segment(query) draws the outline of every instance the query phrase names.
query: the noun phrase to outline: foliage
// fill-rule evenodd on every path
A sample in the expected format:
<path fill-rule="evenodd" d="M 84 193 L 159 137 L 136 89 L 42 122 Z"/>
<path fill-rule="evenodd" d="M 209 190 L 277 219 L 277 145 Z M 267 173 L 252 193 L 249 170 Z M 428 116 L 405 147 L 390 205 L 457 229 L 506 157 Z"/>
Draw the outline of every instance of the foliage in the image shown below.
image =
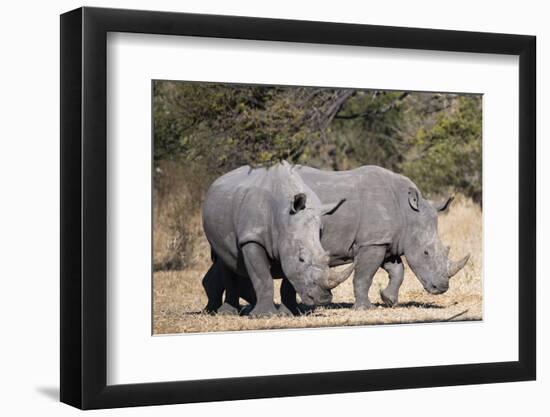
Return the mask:
<path fill-rule="evenodd" d="M 410 149 L 408 157 L 402 165 L 402 172 L 415 180 L 420 189 L 428 193 L 440 193 L 444 190 L 455 189 L 473 198 L 476 202 L 481 203 L 482 189 L 482 184 L 481 99 L 473 99 L 469 97 L 458 97 L 454 107 L 449 113 L 439 115 L 437 122 L 430 130 L 423 128 L 419 129 Z"/>
<path fill-rule="evenodd" d="M 321 120 L 318 116 L 326 97 L 337 91 L 322 90 L 317 95 L 306 88 L 296 88 L 188 83 L 156 82 L 154 92 L 154 113 L 155 161 L 177 158 L 195 161 L 200 160 L 215 169 L 222 168 L 222 172 L 244 164 L 259 165 L 272 164 L 283 159 L 298 161 L 307 144 L 319 137 Z"/>
<path fill-rule="evenodd" d="M 407 175 L 427 194 L 440 194 L 456 190 L 481 202 L 481 96 L 349 89 L 248 85 L 209 83 L 155 81 L 153 93 L 154 133 L 154 155 L 157 168 L 167 161 L 194 166 L 213 177 L 241 165 L 269 165 L 283 159 L 327 169 L 348 169 L 367 164 L 376 164 Z"/>

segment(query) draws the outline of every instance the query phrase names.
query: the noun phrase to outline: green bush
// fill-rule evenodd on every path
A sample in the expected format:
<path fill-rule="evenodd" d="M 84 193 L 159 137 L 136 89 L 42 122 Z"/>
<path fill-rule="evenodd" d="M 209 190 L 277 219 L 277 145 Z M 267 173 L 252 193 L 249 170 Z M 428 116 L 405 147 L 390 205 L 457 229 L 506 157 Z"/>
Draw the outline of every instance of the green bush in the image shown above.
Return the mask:
<path fill-rule="evenodd" d="M 472 198 L 477 202 L 481 203 L 482 191 L 482 131 L 481 98 L 464 96 L 457 99 L 455 108 L 451 112 L 440 115 L 435 125 L 429 129 L 422 128 L 418 131 L 407 156 L 401 167 L 403 174 L 413 179 L 423 192 L 439 194 L 456 190 Z"/>

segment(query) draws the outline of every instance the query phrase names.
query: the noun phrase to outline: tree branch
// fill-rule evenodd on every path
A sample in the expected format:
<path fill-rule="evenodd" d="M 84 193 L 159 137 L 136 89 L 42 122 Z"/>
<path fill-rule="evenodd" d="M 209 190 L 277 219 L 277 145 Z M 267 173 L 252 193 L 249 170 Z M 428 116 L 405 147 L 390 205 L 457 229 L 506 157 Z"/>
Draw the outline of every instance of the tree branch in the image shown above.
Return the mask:
<path fill-rule="evenodd" d="M 380 109 L 373 111 L 361 113 L 352 114 L 348 115 L 335 115 L 334 118 L 344 120 L 349 120 L 359 118 L 364 118 L 368 119 L 374 116 L 382 115 L 392 110 L 406 98 L 409 94 L 408 92 L 404 92 L 388 105 Z"/>
<path fill-rule="evenodd" d="M 323 122 L 321 130 L 325 130 L 330 124 L 341 108 L 346 101 L 357 92 L 354 90 L 342 90 L 337 96 L 333 103 L 330 106 L 323 116 Z"/>

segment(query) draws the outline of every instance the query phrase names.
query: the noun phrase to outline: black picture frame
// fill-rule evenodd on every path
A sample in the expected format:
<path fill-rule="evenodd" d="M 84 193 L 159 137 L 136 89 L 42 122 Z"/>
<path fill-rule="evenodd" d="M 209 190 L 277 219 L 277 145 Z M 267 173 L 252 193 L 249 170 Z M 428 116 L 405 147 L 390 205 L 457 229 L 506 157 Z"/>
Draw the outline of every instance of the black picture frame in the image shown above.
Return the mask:
<path fill-rule="evenodd" d="M 307 395 L 532 380 L 536 378 L 536 93 L 536 38 L 532 36 L 288 20 L 83 7 L 61 15 L 61 306 L 60 310 L 61 330 L 61 401 L 79 408 L 87 409 Z M 519 56 L 519 301 L 519 361 L 506 362 L 284 375 L 120 385 L 107 385 L 106 301 L 107 297 L 107 182 L 106 41 L 108 32 L 121 32 L 327 44 L 516 55 Z"/>

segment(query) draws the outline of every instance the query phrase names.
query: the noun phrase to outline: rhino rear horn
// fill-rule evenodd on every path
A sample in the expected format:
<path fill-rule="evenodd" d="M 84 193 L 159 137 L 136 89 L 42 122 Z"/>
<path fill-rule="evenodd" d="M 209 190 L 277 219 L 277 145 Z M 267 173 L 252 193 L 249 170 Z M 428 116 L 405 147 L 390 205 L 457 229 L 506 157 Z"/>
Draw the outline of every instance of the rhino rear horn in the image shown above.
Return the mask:
<path fill-rule="evenodd" d="M 351 265 L 340 271 L 337 271 L 333 269 L 330 270 L 326 285 L 324 285 L 325 289 L 331 290 L 342 283 L 349 278 L 355 267 L 355 263 L 352 263 Z"/>
<path fill-rule="evenodd" d="M 467 254 L 466 256 L 459 261 L 455 262 L 450 261 L 449 263 L 448 270 L 448 274 L 449 278 L 450 278 L 457 274 L 465 265 L 469 259 L 471 254 Z"/>

